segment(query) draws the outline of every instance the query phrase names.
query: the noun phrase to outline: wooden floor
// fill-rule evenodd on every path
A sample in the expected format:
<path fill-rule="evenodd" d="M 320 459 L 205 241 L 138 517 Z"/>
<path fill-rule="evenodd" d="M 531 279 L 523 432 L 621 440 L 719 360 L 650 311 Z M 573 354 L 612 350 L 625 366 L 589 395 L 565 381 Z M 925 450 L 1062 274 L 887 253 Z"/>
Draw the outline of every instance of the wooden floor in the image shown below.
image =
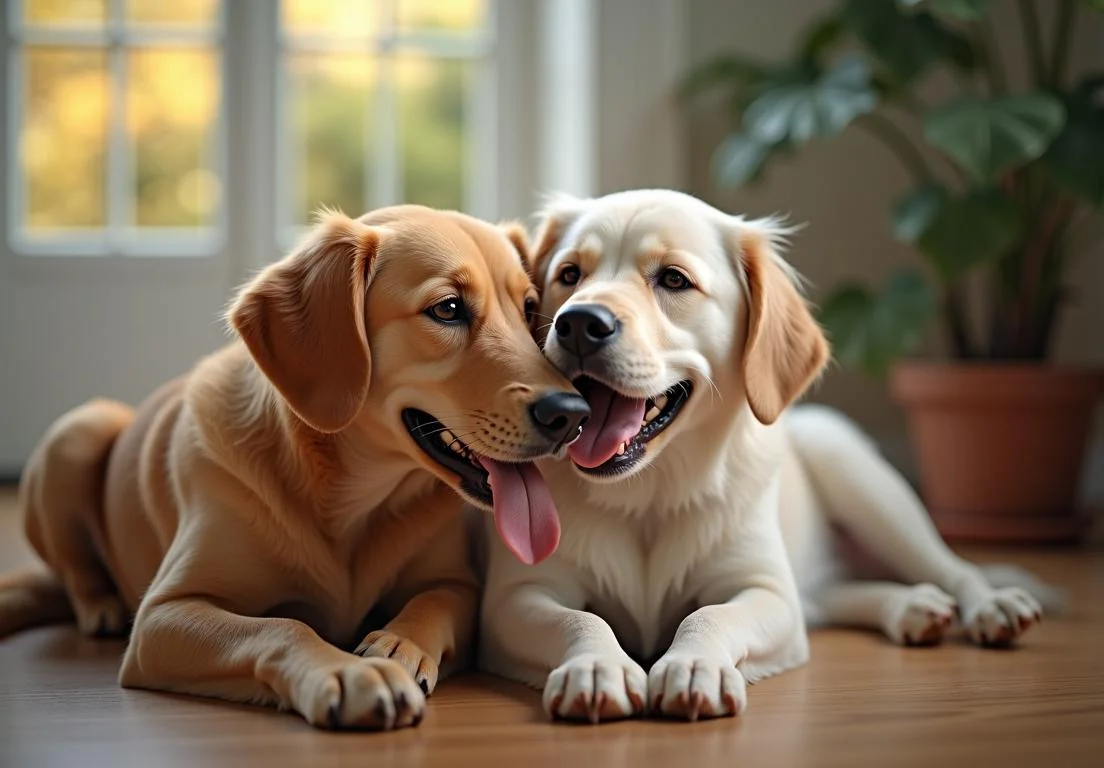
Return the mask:
<path fill-rule="evenodd" d="M 0 767 L 75 766 L 189 766 L 246 765 L 486 766 L 637 767 L 656 766 L 923 766 L 927 768 L 1006 766 L 1104 766 L 1104 552 L 971 552 L 983 560 L 1012 559 L 1069 588 L 1075 605 L 1071 615 L 1034 629 L 1018 651 L 983 651 L 957 643 L 934 649 L 899 649 L 873 635 L 829 630 L 814 635 L 812 663 L 751 688 L 749 709 L 743 718 L 692 724 L 642 721 L 592 727 L 547 723 L 537 694 L 520 686 L 474 674 L 444 682 L 431 701 L 428 717 L 419 728 L 384 734 L 338 734 L 314 731 L 294 715 L 172 695 L 120 690 L 114 680 L 122 643 L 81 639 L 69 626 L 38 630 L 0 641 Z M 0 489 L 0 571 L 31 561 L 19 535 L 10 492 Z"/>

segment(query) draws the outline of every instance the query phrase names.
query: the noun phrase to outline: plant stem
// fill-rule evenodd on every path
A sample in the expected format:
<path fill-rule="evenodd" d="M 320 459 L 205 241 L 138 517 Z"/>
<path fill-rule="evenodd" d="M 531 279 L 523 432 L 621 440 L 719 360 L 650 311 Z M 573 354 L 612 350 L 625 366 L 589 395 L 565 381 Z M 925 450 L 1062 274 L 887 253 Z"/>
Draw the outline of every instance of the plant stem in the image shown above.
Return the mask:
<path fill-rule="evenodd" d="M 1058 6 L 1053 42 L 1051 48 L 1050 85 L 1057 87 L 1061 85 L 1064 78 L 1069 49 L 1070 35 L 1077 9 L 1076 0 L 1061 0 Z"/>
<path fill-rule="evenodd" d="M 1007 88 L 1005 75 L 1000 61 L 997 55 L 997 46 L 991 29 L 986 21 L 979 21 L 972 25 L 976 45 L 981 53 L 984 67 L 988 76 L 991 95 L 999 95 L 1005 93 Z"/>
<path fill-rule="evenodd" d="M 1044 63 L 1044 57 L 1039 20 L 1034 0 L 1018 0 L 1019 13 L 1025 40 L 1025 45 L 1028 55 L 1036 88 L 1043 88 L 1047 83 L 1047 74 Z"/>
<path fill-rule="evenodd" d="M 1075 207 L 1073 201 L 1063 195 L 1058 198 L 1041 216 L 1027 242 L 1022 267 L 1023 276 L 1017 303 L 1015 335 L 1016 351 L 1022 355 L 1029 355 L 1037 343 L 1039 314 L 1038 310 L 1039 292 L 1048 256 L 1053 256 L 1056 248 L 1061 247 L 1056 241 L 1063 232 Z"/>
<path fill-rule="evenodd" d="M 945 291 L 944 302 L 944 309 L 948 325 L 953 352 L 957 359 L 968 360 L 976 357 L 969 335 L 964 307 L 963 299 L 959 285 L 948 284 Z"/>
<path fill-rule="evenodd" d="M 856 125 L 878 140 L 892 152 L 918 183 L 932 181 L 932 174 L 923 155 L 901 128 L 883 115 L 871 113 L 856 119 Z"/>

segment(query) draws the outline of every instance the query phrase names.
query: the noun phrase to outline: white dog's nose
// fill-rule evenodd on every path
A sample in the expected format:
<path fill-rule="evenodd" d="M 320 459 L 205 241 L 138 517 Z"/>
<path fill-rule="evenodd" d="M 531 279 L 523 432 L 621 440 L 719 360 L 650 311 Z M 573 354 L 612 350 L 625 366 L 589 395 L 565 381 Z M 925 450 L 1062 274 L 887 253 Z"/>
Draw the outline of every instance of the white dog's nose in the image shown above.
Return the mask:
<path fill-rule="evenodd" d="M 560 312 L 555 321 L 554 328 L 561 344 L 565 349 L 575 354 L 580 360 L 616 340 L 620 331 L 620 324 L 613 312 L 599 304 L 584 303 L 569 307 Z"/>

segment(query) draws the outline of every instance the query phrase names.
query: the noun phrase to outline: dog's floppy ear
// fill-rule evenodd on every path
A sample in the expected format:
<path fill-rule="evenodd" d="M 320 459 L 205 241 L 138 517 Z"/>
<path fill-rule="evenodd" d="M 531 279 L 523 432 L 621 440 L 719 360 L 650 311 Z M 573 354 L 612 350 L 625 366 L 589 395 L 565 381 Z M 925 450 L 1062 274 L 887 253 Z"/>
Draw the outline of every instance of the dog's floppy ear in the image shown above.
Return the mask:
<path fill-rule="evenodd" d="M 228 313 L 229 321 L 245 343 L 257 365 L 301 419 L 319 432 L 336 432 L 347 426 L 360 410 L 368 393 L 371 365 L 364 318 L 365 293 L 373 273 L 379 245 L 378 230 L 338 213 L 328 213 L 292 254 L 262 271 L 241 293 Z"/>
<path fill-rule="evenodd" d="M 825 366 L 829 355 L 829 347 L 824 335 L 795 284 L 795 277 L 784 268 L 774 250 L 767 233 L 744 230 L 738 236 L 739 258 L 746 276 L 749 299 L 746 339 L 742 358 L 743 378 L 748 402 L 755 417 L 763 424 L 772 424 L 790 403 L 800 397 Z"/>
<path fill-rule="evenodd" d="M 508 221 L 499 223 L 498 227 L 510 242 L 517 253 L 521 263 L 532 279 L 534 278 L 533 267 L 533 259 L 526 230 L 523 224 L 517 221 Z"/>
<path fill-rule="evenodd" d="M 534 281 L 540 289 L 544 289 L 545 271 L 549 258 L 556 252 L 557 247 L 570 227 L 583 212 L 585 200 L 564 194 L 557 194 L 549 199 L 538 215 L 539 221 L 535 240 L 536 244 L 531 253 L 531 273 Z"/>

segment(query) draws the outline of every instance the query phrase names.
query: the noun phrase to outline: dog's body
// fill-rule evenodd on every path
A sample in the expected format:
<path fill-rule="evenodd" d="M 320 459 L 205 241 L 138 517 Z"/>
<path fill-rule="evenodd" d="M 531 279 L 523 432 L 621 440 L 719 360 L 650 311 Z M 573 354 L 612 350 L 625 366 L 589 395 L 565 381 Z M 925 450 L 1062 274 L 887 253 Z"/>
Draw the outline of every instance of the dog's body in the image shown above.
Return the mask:
<path fill-rule="evenodd" d="M 383 728 L 417 723 L 440 672 L 469 655 L 478 599 L 456 487 L 477 504 L 489 500 L 470 457 L 477 454 L 487 467 L 557 451 L 564 438 L 530 422 L 531 400 L 578 398 L 533 345 L 527 321 L 535 297 L 518 248 L 503 231 L 466 216 L 400 206 L 353 220 L 331 213 L 294 254 L 264 271 L 239 297 L 228 317 L 240 338 L 149 398 L 136 412 L 119 403 L 95 400 L 65 415 L 52 427 L 28 463 L 20 493 L 29 540 L 53 572 L 24 574 L 0 581 L 0 635 L 74 614 L 84 633 L 122 633 L 131 615 L 135 621 L 119 678 L 123 685 L 171 690 L 295 709 L 316 726 Z M 446 428 L 425 410 L 448 422 L 456 436 L 433 443 Z M 365 627 L 370 612 L 384 618 Z"/>
<path fill-rule="evenodd" d="M 956 602 L 970 637 L 983 644 L 1009 643 L 1039 617 L 1037 601 L 1020 588 L 998 589 L 944 546 L 911 489 L 858 431 L 833 412 L 808 406 L 785 412 L 823 368 L 828 347 L 794 285 L 795 277 L 773 250 L 780 233 L 772 222 L 746 222 L 674 192 L 644 190 L 587 201 L 559 200 L 546 210 L 534 268 L 544 294 L 541 312 L 551 321 L 545 352 L 591 399 L 592 418 L 567 461 L 544 465 L 565 523 L 559 552 L 533 569 L 519 566 L 491 542 L 484 604 L 481 661 L 485 668 L 544 689 L 544 704 L 552 716 L 604 720 L 640 714 L 646 708 L 689 719 L 738 713 L 746 702 L 746 683 L 799 665 L 809 657 L 805 623 L 844 624 L 882 630 L 897 642 L 937 642 L 950 622 Z M 840 545 L 849 539 L 894 569 L 893 581 L 879 581 Z"/>

